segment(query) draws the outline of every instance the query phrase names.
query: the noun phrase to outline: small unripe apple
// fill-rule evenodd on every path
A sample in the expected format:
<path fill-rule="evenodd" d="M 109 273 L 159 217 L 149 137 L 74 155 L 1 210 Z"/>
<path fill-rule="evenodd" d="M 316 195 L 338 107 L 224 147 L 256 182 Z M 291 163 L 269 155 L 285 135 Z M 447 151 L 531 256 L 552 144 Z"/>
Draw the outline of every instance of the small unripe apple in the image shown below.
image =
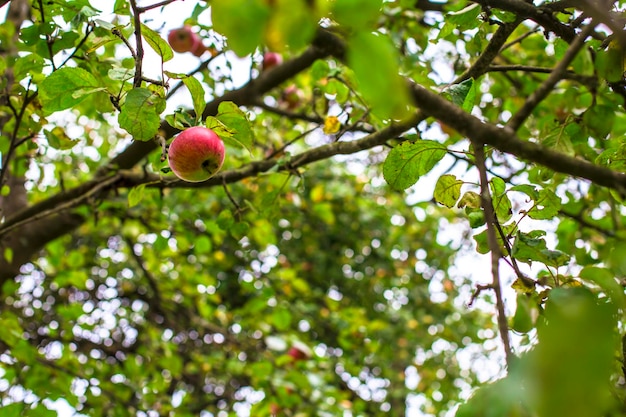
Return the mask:
<path fill-rule="evenodd" d="M 169 165 L 173 173 L 181 179 L 190 182 L 201 182 L 208 179 L 217 173 L 223 164 L 225 156 L 225 150 L 224 143 L 215 132 L 210 129 L 199 126 L 195 126 L 187 129 L 174 138 L 169 147 L 168 154 L 168 159 Z"/>
<path fill-rule="evenodd" d="M 170 31 L 168 35 L 168 41 L 173 50 L 176 52 L 182 53 L 191 51 L 193 47 L 199 43 L 201 44 L 202 42 L 199 36 L 188 26 L 184 26 L 184 27 Z"/>
<path fill-rule="evenodd" d="M 278 53 L 274 52 L 266 52 L 263 57 L 262 69 L 265 71 L 282 63 L 283 62 L 282 55 Z"/>

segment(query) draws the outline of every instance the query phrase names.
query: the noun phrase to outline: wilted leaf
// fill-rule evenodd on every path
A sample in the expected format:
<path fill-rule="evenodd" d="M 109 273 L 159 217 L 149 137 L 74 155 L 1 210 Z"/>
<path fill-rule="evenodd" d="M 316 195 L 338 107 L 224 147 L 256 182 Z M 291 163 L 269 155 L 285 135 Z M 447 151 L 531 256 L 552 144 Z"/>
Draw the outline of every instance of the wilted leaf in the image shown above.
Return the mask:
<path fill-rule="evenodd" d="M 458 179 L 453 175 L 446 174 L 439 178 L 436 184 L 434 192 L 434 199 L 439 203 L 451 209 L 456 204 L 459 199 L 462 185 L 463 185 L 463 181 Z"/>

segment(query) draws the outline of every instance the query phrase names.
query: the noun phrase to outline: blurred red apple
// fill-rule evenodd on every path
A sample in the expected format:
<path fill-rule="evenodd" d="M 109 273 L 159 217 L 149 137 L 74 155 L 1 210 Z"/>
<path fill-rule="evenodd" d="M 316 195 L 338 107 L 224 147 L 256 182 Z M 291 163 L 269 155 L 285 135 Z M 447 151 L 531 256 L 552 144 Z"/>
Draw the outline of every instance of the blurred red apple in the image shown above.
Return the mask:
<path fill-rule="evenodd" d="M 190 182 L 201 182 L 208 179 L 217 173 L 222 166 L 225 156 L 225 149 L 224 144 L 217 134 L 210 129 L 199 126 L 195 126 L 187 129 L 174 138 L 169 147 L 168 154 L 168 159 L 169 165 L 173 173 L 181 179 Z"/>
<path fill-rule="evenodd" d="M 285 88 L 281 96 L 281 100 L 289 110 L 293 110 L 300 106 L 304 97 L 303 92 L 296 85 L 292 84 Z"/>
<path fill-rule="evenodd" d="M 180 53 L 188 52 L 193 51 L 194 46 L 198 49 L 198 45 L 202 45 L 202 41 L 200 37 L 188 26 L 184 26 L 184 27 L 170 31 L 168 35 L 168 41 L 173 50 Z"/>
<path fill-rule="evenodd" d="M 267 70 L 280 64 L 283 62 L 282 55 L 278 53 L 274 52 L 266 52 L 263 57 L 262 69 Z"/>
<path fill-rule="evenodd" d="M 304 344 L 300 342 L 294 342 L 292 346 L 288 349 L 287 355 L 291 357 L 295 361 L 305 360 L 312 357 L 312 353 L 309 347 Z"/>

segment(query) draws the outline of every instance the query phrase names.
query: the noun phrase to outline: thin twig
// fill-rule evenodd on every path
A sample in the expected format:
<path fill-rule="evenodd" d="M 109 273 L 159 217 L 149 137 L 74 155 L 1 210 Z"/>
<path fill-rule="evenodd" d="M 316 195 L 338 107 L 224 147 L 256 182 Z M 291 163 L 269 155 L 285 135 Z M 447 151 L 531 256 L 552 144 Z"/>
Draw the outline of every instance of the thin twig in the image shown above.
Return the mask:
<path fill-rule="evenodd" d="M 510 343 L 509 332 L 501 286 L 499 270 L 499 262 L 502 257 L 500 246 L 497 240 L 497 232 L 496 230 L 497 218 L 494 210 L 493 203 L 489 189 L 489 185 L 485 160 L 484 146 L 482 143 L 472 142 L 474 149 L 476 165 L 479 172 L 481 193 L 481 203 L 486 220 L 487 230 L 487 240 L 491 255 L 492 288 L 496 297 L 497 321 L 501 339 L 504 347 L 507 366 L 510 366 L 513 356 Z"/>
<path fill-rule="evenodd" d="M 131 7 L 133 11 L 134 25 L 135 29 L 136 46 L 135 69 L 134 79 L 133 86 L 136 88 L 140 87 L 142 82 L 142 68 L 144 52 L 141 31 L 141 19 L 140 21 L 141 13 L 137 7 L 136 0 L 130 0 Z"/>
<path fill-rule="evenodd" d="M 535 108 L 553 89 L 557 83 L 563 79 L 568 67 L 582 48 L 586 39 L 595 28 L 595 24 L 592 22 L 573 40 L 562 59 L 555 67 L 548 78 L 529 96 L 522 107 L 508 122 L 507 126 L 515 131 L 519 129 Z"/>
<path fill-rule="evenodd" d="M 152 5 L 142 7 L 138 7 L 136 8 L 139 13 L 141 13 L 157 8 L 165 6 L 178 0 L 163 0 L 163 1 L 156 3 Z"/>

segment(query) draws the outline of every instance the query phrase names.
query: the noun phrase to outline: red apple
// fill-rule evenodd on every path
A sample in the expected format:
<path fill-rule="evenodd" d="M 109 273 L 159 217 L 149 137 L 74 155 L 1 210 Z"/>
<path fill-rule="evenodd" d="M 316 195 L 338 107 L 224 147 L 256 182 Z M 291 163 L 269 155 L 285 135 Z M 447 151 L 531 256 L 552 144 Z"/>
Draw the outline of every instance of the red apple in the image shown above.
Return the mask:
<path fill-rule="evenodd" d="M 312 357 L 312 353 L 308 346 L 300 342 L 296 342 L 288 349 L 287 355 L 291 357 L 294 361 L 298 361 L 308 359 Z"/>
<path fill-rule="evenodd" d="M 265 71 L 282 63 L 283 59 L 281 54 L 274 52 L 266 52 L 263 57 L 262 69 Z"/>
<path fill-rule="evenodd" d="M 190 182 L 201 182 L 208 179 L 217 173 L 222 166 L 225 156 L 225 150 L 224 143 L 215 132 L 210 129 L 199 126 L 195 126 L 187 129 L 174 138 L 169 147 L 168 154 L 168 159 L 169 165 L 173 173 L 181 179 Z"/>
<path fill-rule="evenodd" d="M 184 27 L 170 31 L 168 35 L 168 41 L 173 50 L 180 53 L 192 51 L 192 48 L 199 43 L 201 44 L 202 42 L 199 36 L 188 26 L 184 26 Z"/>
<path fill-rule="evenodd" d="M 203 43 L 201 38 L 197 35 L 196 34 L 197 41 L 192 46 L 190 51 L 194 56 L 199 57 L 203 55 L 207 50 L 206 46 Z"/>

